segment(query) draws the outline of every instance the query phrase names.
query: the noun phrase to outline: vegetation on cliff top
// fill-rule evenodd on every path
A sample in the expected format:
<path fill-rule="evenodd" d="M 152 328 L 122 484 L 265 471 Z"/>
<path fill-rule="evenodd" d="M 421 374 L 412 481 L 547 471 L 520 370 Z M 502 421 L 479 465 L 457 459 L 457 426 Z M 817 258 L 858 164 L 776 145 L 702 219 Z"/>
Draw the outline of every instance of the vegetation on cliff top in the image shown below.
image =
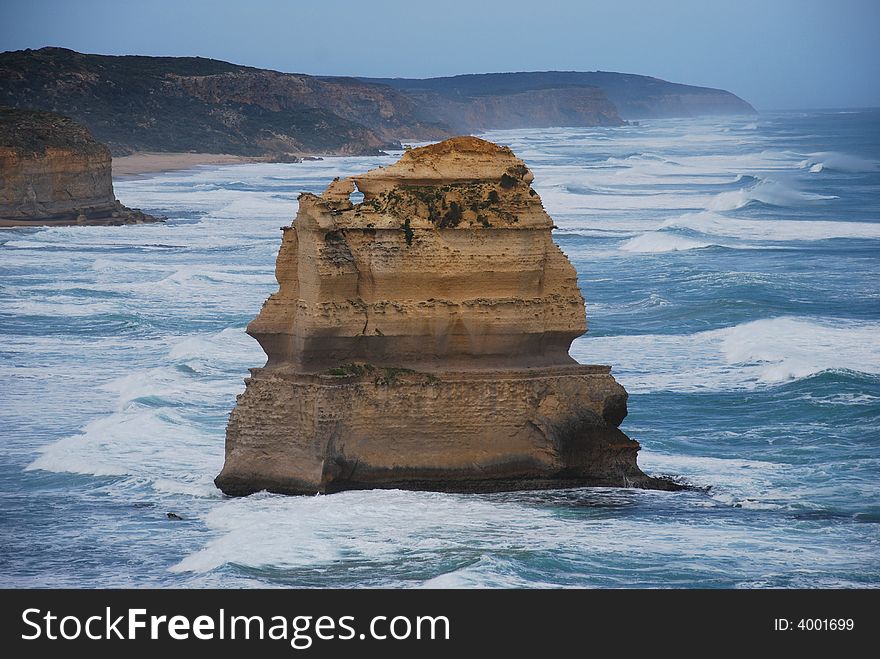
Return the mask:
<path fill-rule="evenodd" d="M 85 55 L 58 47 L 0 53 L 0 105 L 63 112 L 84 124 L 100 140 L 108 144 L 115 155 L 139 150 L 224 153 L 258 155 L 292 152 L 316 152 L 362 154 L 379 152 L 380 148 L 396 146 L 362 124 L 346 119 L 324 107 L 311 107 L 292 96 L 273 106 L 271 83 L 282 87 L 288 82 L 283 75 L 210 59 Z M 208 79 L 214 86 L 206 90 L 200 87 Z M 352 81 L 352 86 L 369 87 L 366 83 Z M 261 86 L 271 86 L 264 95 Z"/>
<path fill-rule="evenodd" d="M 623 119 L 694 116 L 704 114 L 750 114 L 756 112 L 750 104 L 727 90 L 682 84 L 642 75 L 602 71 L 585 72 L 571 71 L 544 71 L 540 72 L 523 72 L 472 74 L 424 79 L 388 78 L 363 78 L 363 80 L 388 85 L 408 94 L 421 103 L 439 103 L 489 97 L 513 97 L 530 92 L 546 92 L 592 88 L 602 92 Z M 613 123 L 614 117 L 608 116 L 608 123 Z"/>
<path fill-rule="evenodd" d="M 97 153 L 106 152 L 106 147 L 95 140 L 86 128 L 69 118 L 52 112 L 39 111 L 0 107 L 0 147 L 9 147 L 15 149 L 22 154 L 44 154 L 47 147 L 75 150 L 82 153 Z"/>
<path fill-rule="evenodd" d="M 399 139 L 430 141 L 482 129 L 551 126 L 622 125 L 624 117 L 662 116 L 754 112 L 749 104 L 727 91 L 678 84 L 638 75 L 601 72 L 544 72 L 470 75 L 422 80 L 325 77 L 283 73 L 197 57 L 104 56 L 79 53 L 68 49 L 47 48 L 0 53 L 0 105 L 62 112 L 85 125 L 96 138 L 109 145 L 115 155 L 139 150 L 270 155 L 298 153 L 374 154 L 384 148 L 400 148 Z"/>

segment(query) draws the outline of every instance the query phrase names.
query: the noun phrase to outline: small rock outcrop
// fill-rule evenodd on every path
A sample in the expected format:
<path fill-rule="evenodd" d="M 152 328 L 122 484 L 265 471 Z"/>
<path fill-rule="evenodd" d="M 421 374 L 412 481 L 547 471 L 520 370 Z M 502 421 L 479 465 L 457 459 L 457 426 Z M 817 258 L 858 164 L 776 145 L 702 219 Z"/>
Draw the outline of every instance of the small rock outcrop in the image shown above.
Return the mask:
<path fill-rule="evenodd" d="M 400 488 L 454 491 L 481 491 L 597 485 L 675 489 L 671 483 L 644 475 L 635 463 L 639 444 L 617 428 L 626 414 L 627 393 L 611 376 L 609 366 L 577 364 L 567 353 L 572 340 L 586 331 L 584 304 L 572 265 L 551 238 L 552 222 L 530 184 L 534 175 L 509 149 L 472 137 L 460 137 L 406 152 L 396 164 L 331 183 L 322 195 L 301 194 L 297 218 L 284 232 L 275 273 L 280 286 L 248 328 L 269 357 L 265 367 L 253 369 L 228 423 L 225 466 L 214 482 L 227 494 L 243 495 L 264 489 L 280 493 L 307 494 L 357 488 Z M 364 200 L 355 204 L 350 197 L 358 189 Z"/>
<path fill-rule="evenodd" d="M 114 197 L 111 173 L 111 156 L 107 147 L 94 140 L 87 129 L 68 118 L 54 113 L 6 108 L 0 109 L 0 226 L 86 224 L 119 224 L 149 222 L 157 219 L 138 210 L 125 207 Z"/>

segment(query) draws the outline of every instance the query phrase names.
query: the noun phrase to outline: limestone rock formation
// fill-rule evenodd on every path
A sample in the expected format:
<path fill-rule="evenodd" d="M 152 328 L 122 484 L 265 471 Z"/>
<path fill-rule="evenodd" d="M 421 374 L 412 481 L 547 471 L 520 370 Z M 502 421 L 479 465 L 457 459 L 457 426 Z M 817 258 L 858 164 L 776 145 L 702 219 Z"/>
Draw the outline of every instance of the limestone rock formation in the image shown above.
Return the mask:
<path fill-rule="evenodd" d="M 585 311 L 574 268 L 551 238 L 552 222 L 530 184 L 534 175 L 509 149 L 472 137 L 460 137 L 406 152 L 396 164 L 332 183 L 322 195 L 301 194 L 297 218 L 284 232 L 275 272 L 280 286 L 248 328 L 269 357 L 265 367 L 253 369 L 228 423 L 225 466 L 214 482 L 227 494 L 240 495 L 260 490 L 299 494 L 380 487 L 466 491 L 597 485 L 672 488 L 670 483 L 644 475 L 635 464 L 639 445 L 617 429 L 626 414 L 627 392 L 610 376 L 610 367 L 579 365 L 567 354 L 571 341 L 586 330 Z M 360 204 L 349 199 L 356 188 L 365 196 Z"/>
<path fill-rule="evenodd" d="M 124 206 L 116 200 L 112 189 L 111 158 L 108 148 L 94 140 L 86 129 L 68 118 L 53 113 L 0 108 L 0 225 L 81 224 L 118 224 L 156 221 L 154 217 Z"/>

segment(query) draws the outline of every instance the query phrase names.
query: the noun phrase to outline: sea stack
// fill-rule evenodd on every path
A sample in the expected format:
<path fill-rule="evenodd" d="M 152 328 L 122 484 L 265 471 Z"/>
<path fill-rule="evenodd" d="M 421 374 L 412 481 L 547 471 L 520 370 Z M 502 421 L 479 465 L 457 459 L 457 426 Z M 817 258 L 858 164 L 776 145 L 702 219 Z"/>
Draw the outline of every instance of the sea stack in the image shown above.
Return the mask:
<path fill-rule="evenodd" d="M 111 171 L 112 161 L 109 149 L 93 138 L 87 129 L 66 117 L 50 112 L 0 108 L 0 226 L 95 224 L 109 225 L 148 222 L 158 219 L 126 207 L 116 200 L 113 190 Z"/>
<path fill-rule="evenodd" d="M 331 183 L 322 195 L 301 194 L 296 220 L 285 228 L 275 270 L 280 289 L 268 299 L 248 329 L 269 356 L 265 368 L 253 368 L 227 426 L 225 466 L 214 482 L 227 495 L 244 495 L 261 490 L 293 494 L 314 494 L 361 488 L 400 488 L 466 492 L 582 486 L 628 486 L 673 490 L 671 482 L 646 476 L 635 463 L 639 445 L 617 428 L 627 413 L 627 392 L 611 377 L 609 365 L 579 365 L 567 354 L 571 341 L 586 331 L 585 309 L 573 266 L 552 239 L 553 223 L 530 185 L 534 175 L 509 149 L 474 137 L 459 137 L 407 151 L 396 164 Z M 362 203 L 351 201 L 356 189 L 364 194 Z"/>

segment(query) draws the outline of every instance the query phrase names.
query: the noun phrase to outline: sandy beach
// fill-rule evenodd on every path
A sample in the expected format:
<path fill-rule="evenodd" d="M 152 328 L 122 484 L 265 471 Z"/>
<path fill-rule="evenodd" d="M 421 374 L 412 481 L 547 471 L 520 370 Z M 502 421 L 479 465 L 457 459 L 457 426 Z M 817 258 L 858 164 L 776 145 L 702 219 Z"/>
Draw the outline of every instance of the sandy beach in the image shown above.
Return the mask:
<path fill-rule="evenodd" d="M 220 165 L 253 162 L 260 162 L 262 158 L 227 154 L 195 153 L 139 152 L 128 156 L 114 157 L 112 162 L 113 178 L 121 178 L 132 177 L 144 174 L 168 171 L 189 169 L 202 165 Z"/>

